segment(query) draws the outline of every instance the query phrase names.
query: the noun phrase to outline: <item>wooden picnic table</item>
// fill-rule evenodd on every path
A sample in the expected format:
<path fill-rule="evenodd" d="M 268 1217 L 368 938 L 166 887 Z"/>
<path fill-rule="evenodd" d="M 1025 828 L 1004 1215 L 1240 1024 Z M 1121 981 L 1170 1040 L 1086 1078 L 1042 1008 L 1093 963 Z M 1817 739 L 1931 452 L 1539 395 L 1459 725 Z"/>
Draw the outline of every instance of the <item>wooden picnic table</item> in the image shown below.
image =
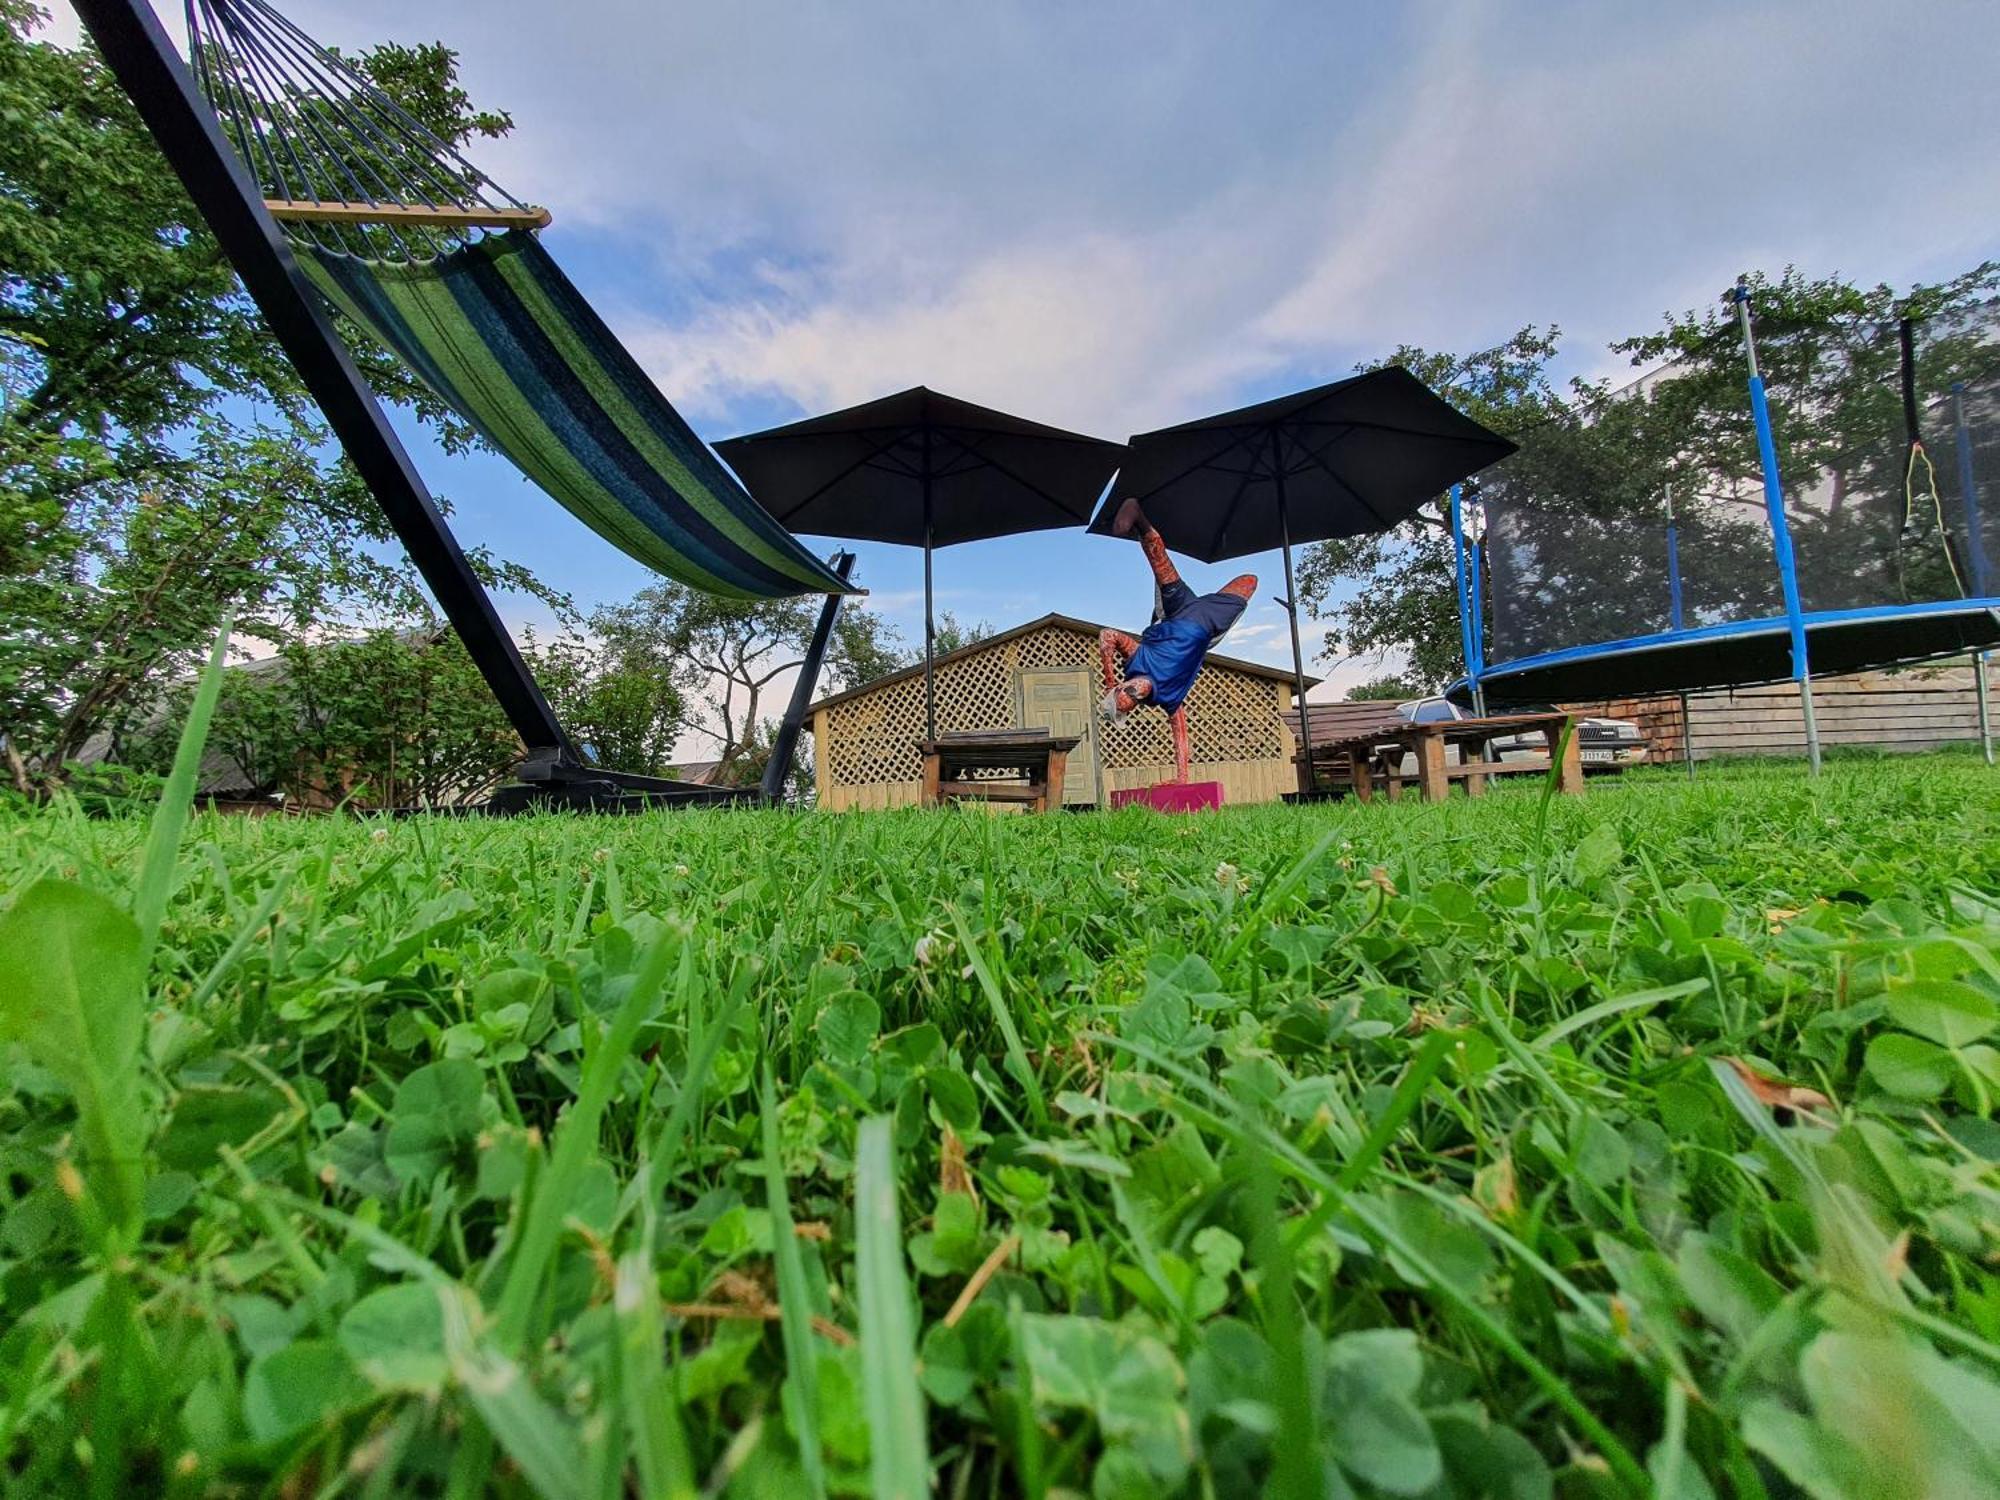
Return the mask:
<path fill-rule="evenodd" d="M 1024 803 L 1037 813 L 1061 806 L 1068 753 L 1080 742 L 1077 737 L 1055 737 L 1046 729 L 1014 729 L 958 733 L 919 743 L 923 756 L 922 805 L 929 807 L 957 799 Z M 977 772 L 1015 771 L 1017 780 L 975 779 Z"/>
<path fill-rule="evenodd" d="M 1483 796 L 1488 779 L 1500 775 L 1547 774 L 1562 746 L 1558 784 L 1563 793 L 1580 793 L 1584 786 L 1580 744 L 1571 727 L 1572 715 L 1558 712 L 1504 715 L 1423 723 L 1398 722 L 1314 747 L 1315 768 L 1324 762 L 1350 779 L 1358 800 L 1371 801 L 1378 777 L 1391 800 L 1398 798 L 1404 781 L 1414 781 L 1425 801 L 1443 800 L 1453 780 L 1463 781 L 1468 796 Z M 1549 750 L 1547 756 L 1501 762 L 1483 759 L 1493 738 L 1540 733 Z M 1400 765 L 1406 753 L 1415 757 L 1416 775 L 1404 777 Z M 1460 764 L 1451 764 L 1448 752 L 1450 746 L 1461 747 Z"/>

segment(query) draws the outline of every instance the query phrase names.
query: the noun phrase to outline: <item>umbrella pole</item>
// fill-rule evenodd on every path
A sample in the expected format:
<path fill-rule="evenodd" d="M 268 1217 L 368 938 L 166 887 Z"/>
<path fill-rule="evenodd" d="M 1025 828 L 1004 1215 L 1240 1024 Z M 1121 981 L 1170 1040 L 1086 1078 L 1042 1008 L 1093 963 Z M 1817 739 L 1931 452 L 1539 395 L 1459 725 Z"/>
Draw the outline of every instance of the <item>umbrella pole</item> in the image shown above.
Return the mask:
<path fill-rule="evenodd" d="M 935 709 L 935 632 L 933 598 L 933 520 L 932 483 L 929 471 L 929 434 L 926 428 L 924 439 L 924 578 L 925 600 L 925 692 L 926 738 L 934 742 L 937 737 Z"/>
<path fill-rule="evenodd" d="M 1286 592 L 1286 602 L 1294 660 L 1296 701 L 1299 713 L 1300 731 L 1301 771 L 1298 781 L 1301 794 L 1309 795 L 1317 790 L 1316 768 L 1312 756 L 1312 739 L 1301 644 L 1284 478 L 1275 428 L 1273 434 L 1273 466 Z"/>

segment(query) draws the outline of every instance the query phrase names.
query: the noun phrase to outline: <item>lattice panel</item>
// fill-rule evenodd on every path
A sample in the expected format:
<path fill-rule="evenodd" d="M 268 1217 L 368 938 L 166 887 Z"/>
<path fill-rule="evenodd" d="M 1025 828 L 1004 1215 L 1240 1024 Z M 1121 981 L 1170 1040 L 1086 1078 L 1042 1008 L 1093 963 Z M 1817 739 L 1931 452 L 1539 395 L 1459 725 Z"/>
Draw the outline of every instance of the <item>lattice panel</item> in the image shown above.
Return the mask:
<path fill-rule="evenodd" d="M 1097 679 L 1099 663 L 1096 637 L 1052 626 L 940 664 L 937 673 L 937 722 L 940 733 L 1011 727 L 1018 719 L 1017 675 L 1025 670 L 1082 669 Z M 847 786 L 919 780 L 922 772 L 918 744 L 924 733 L 924 684 L 920 673 L 863 694 L 826 711 L 828 744 L 816 747 L 834 783 Z M 1260 760 L 1282 757 L 1285 751 L 1279 719 L 1280 687 L 1274 682 L 1211 666 L 1203 670 L 1187 703 L 1194 761 Z M 1108 770 L 1172 762 L 1171 735 L 1165 715 L 1145 709 L 1101 734 L 1104 763 Z"/>

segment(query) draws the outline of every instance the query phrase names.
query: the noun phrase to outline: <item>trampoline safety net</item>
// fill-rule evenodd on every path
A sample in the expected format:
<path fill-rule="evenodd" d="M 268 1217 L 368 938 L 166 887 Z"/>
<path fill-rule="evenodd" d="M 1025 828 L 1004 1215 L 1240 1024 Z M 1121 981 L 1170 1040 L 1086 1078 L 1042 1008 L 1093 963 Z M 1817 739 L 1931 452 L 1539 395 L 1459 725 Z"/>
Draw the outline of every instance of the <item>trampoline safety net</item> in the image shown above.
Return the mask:
<path fill-rule="evenodd" d="M 1545 698 L 1740 685 L 1790 675 L 1784 600 L 1741 358 L 1672 365 L 1582 402 L 1521 437 L 1520 451 L 1476 480 L 1487 571 L 1486 671 L 1489 696 Z M 1920 659 L 1985 643 L 2000 574 L 2000 303 L 1912 323 L 1757 326 L 1802 609 L 1808 619 L 1815 673 Z"/>

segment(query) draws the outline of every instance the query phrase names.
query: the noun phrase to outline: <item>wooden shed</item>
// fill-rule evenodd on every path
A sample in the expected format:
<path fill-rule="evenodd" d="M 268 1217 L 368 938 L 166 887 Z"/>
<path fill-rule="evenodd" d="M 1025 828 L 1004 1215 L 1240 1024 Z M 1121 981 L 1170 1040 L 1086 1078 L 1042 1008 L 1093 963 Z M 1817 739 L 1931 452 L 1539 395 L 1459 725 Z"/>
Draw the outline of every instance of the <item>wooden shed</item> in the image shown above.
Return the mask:
<path fill-rule="evenodd" d="M 1094 711 L 1102 694 L 1097 623 L 1052 613 L 936 659 L 936 713 L 940 733 L 1041 725 L 1083 741 L 1070 756 L 1064 801 L 1072 805 L 1107 805 L 1111 791 L 1168 781 L 1173 773 L 1172 743 L 1166 715 L 1142 709 L 1114 728 L 1102 727 Z M 831 810 L 886 808 L 918 803 L 924 730 L 924 676 L 921 664 L 820 700 L 810 708 L 818 805 Z M 1273 801 L 1296 785 L 1293 735 L 1280 717 L 1294 698 L 1289 671 L 1211 653 L 1187 702 L 1194 779 L 1221 782 L 1227 805 Z"/>

